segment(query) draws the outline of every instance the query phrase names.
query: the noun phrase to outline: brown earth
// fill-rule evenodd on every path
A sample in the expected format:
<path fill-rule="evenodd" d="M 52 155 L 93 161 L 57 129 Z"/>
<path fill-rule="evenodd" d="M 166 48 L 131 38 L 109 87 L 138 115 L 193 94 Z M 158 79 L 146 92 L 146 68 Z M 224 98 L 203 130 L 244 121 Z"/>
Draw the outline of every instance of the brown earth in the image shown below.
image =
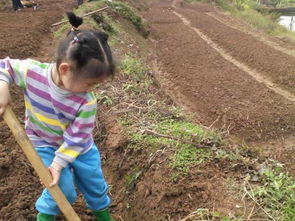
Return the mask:
<path fill-rule="evenodd" d="M 196 121 L 204 125 L 222 129 L 239 138 L 254 141 L 260 141 L 260 145 L 265 148 L 265 140 L 272 138 L 271 150 L 280 149 L 265 155 L 280 159 L 288 165 L 291 171 L 295 171 L 293 158 L 294 146 L 287 141 L 286 150 L 282 143 L 285 139 L 292 140 L 295 124 L 294 118 L 295 108 L 293 103 L 295 58 L 289 54 L 270 46 L 248 32 L 253 30 L 244 25 L 224 15 L 215 7 L 209 4 L 191 6 L 168 0 L 145 0 L 140 3 L 143 15 L 150 26 L 151 36 L 151 57 L 154 62 L 155 76 L 165 90 L 178 103 L 194 114 Z M 241 178 L 245 170 L 242 165 L 232 168 L 226 162 L 217 159 L 192 169 L 192 175 L 186 179 L 173 183 L 169 179 L 171 171 L 165 167 L 170 152 L 162 148 L 151 157 L 147 151 L 140 150 L 132 152 L 124 150 L 126 140 L 118 135 L 123 131 L 118 125 L 114 116 L 101 115 L 107 135 L 106 145 L 110 149 L 102 148 L 102 154 L 105 164 L 106 177 L 112 186 L 113 203 L 111 208 L 117 220 L 179 220 L 198 208 L 217 209 L 227 215 L 237 206 L 225 190 L 225 181 L 227 177 Z M 64 1 L 39 0 L 40 8 L 35 12 L 31 9 L 26 9 L 17 14 L 8 8 L 0 12 L 1 37 L 0 42 L 0 57 L 10 56 L 14 58 L 22 58 L 33 57 L 42 60 L 51 59 L 52 37 L 49 26 L 60 19 L 65 11 L 73 7 L 73 2 L 68 0 Z M 3 121 L 0 121 L 0 221 L 34 220 L 36 212 L 34 208 L 34 203 L 42 189 L 37 177 Z M 132 184 L 126 195 L 124 176 L 135 166 L 144 168 L 140 172 L 140 182 Z M 23 117 L 22 93 L 12 87 L 13 107 L 21 122 Z M 90 211 L 86 210 L 81 197 L 74 207 L 82 220 L 92 220 Z M 258 32 L 254 32 L 284 48 L 284 42 L 279 39 L 271 39 Z M 288 43 L 288 52 L 295 48 L 292 43 Z M 98 133 L 95 140 L 102 141 Z M 219 20 L 207 13 L 213 13 Z M 128 155 L 128 161 L 123 159 Z M 269 82 L 276 84 L 271 86 Z"/>
<path fill-rule="evenodd" d="M 217 119 L 219 126 L 231 127 L 231 134 L 243 135 L 243 137 L 253 139 L 274 137 L 294 131 L 294 117 L 295 110 L 293 102 L 272 91 L 263 84 L 258 82 L 241 69 L 225 59 L 215 50 L 202 39 L 198 35 L 192 28 L 196 27 L 215 42 L 234 58 L 252 68 L 258 69 L 263 75 L 270 76 L 275 75 L 277 80 L 281 77 L 279 73 L 291 73 L 294 69 L 295 59 L 271 48 L 249 35 L 224 25 L 205 13 L 216 10 L 213 6 L 207 5 L 202 7 L 188 8 L 189 6 L 172 9 L 172 1 L 162 1 L 150 7 L 153 7 L 146 15 L 152 30 L 152 37 L 155 41 L 156 47 L 155 57 L 166 79 L 170 81 L 170 90 L 182 96 L 179 102 L 184 103 L 191 111 L 196 113 L 199 121 L 209 126 Z M 186 27 L 180 18 L 173 13 L 175 10 L 191 22 L 191 27 Z"/>
<path fill-rule="evenodd" d="M 275 149 L 278 154 L 273 153 L 272 157 L 283 160 L 294 173 L 294 158 L 291 153 L 295 151 L 288 141 L 294 132 L 295 124 L 294 118 L 295 114 L 294 97 L 294 73 L 295 67 L 294 44 L 286 43 L 279 39 L 266 36 L 258 31 L 254 34 L 255 30 L 238 21 L 223 14 L 214 5 L 206 4 L 189 5 L 181 3 L 177 0 L 154 1 L 147 2 L 149 10 L 144 11 L 144 17 L 149 23 L 151 30 L 151 38 L 154 49 L 152 56 L 156 68 L 155 77 L 163 84 L 163 89 L 181 105 L 194 114 L 196 121 L 205 125 L 225 130 L 228 134 L 249 141 L 260 141 L 259 146 Z M 268 139 L 272 144 L 275 139 L 281 140 L 278 145 L 268 145 Z M 267 39 L 267 42 L 260 39 Z"/>

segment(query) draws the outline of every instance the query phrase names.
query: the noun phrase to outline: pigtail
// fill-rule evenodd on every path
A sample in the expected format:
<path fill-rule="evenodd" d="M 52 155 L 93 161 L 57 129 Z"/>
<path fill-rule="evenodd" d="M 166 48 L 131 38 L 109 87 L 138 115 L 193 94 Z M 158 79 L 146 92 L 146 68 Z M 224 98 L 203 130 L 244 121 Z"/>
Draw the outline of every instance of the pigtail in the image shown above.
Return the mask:
<path fill-rule="evenodd" d="M 68 18 L 71 25 L 76 29 L 83 23 L 83 18 L 81 17 L 76 16 L 73 12 L 68 12 L 66 13 Z"/>
<path fill-rule="evenodd" d="M 96 77 L 106 75 L 113 75 L 115 70 L 112 58 L 112 54 L 110 48 L 108 44 L 108 34 L 104 32 L 96 30 L 81 30 L 77 28 L 83 23 L 83 19 L 77 16 L 72 12 L 66 12 L 69 22 L 72 26 L 71 30 L 68 32 L 67 36 L 60 44 L 58 48 L 57 59 L 57 66 L 59 66 L 63 59 L 67 59 L 72 60 L 74 65 L 73 68 L 75 74 L 79 74 L 83 73 L 87 77 Z"/>

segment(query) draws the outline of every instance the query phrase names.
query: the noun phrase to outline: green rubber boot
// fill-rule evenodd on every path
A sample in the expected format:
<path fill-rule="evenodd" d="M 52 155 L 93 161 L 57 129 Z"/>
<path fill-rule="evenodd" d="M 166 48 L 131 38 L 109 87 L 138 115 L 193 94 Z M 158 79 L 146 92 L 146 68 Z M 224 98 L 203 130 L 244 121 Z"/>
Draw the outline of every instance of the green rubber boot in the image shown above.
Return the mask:
<path fill-rule="evenodd" d="M 54 215 L 51 215 L 39 213 L 37 215 L 37 221 L 54 221 L 55 220 Z"/>
<path fill-rule="evenodd" d="M 110 215 L 109 209 L 108 208 L 103 210 L 97 211 L 92 211 L 97 220 L 98 221 L 113 221 L 113 220 Z"/>

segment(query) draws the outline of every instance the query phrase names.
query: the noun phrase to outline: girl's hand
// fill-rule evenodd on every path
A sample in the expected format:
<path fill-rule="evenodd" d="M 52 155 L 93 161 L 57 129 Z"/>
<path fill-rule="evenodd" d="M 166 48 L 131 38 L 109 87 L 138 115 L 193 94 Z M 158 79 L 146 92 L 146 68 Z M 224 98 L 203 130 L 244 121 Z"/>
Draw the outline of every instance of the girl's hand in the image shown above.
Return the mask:
<path fill-rule="evenodd" d="M 61 170 L 64 168 L 57 163 L 53 162 L 49 167 L 48 169 L 52 176 L 53 180 L 49 186 L 52 187 L 57 184 L 58 184 L 58 183 L 60 176 Z"/>
<path fill-rule="evenodd" d="M 0 96 L 1 94 L 0 99 L 0 117 L 3 114 L 6 108 L 10 101 L 9 84 L 7 82 L 0 80 Z"/>

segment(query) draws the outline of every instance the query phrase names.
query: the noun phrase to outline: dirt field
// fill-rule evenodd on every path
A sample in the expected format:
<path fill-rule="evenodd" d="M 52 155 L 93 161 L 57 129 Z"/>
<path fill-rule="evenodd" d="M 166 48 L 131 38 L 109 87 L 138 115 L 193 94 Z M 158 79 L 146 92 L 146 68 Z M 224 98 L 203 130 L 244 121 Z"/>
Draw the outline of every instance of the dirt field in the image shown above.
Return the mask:
<path fill-rule="evenodd" d="M 212 5 L 207 4 L 194 6 L 181 3 L 177 0 L 150 1 L 150 10 L 146 11 L 144 16 L 148 20 L 152 30 L 151 34 L 152 44 L 155 50 L 152 56 L 160 73 L 156 76 L 162 83 L 163 89 L 179 103 L 196 116 L 196 121 L 208 126 L 222 128 L 231 135 L 247 141 L 259 141 L 259 145 L 266 149 L 270 148 L 277 153 L 272 153 L 272 157 L 276 157 L 284 162 L 294 170 L 294 164 L 295 160 L 291 153 L 295 150 L 288 140 L 292 140 L 295 126 L 294 116 L 295 112 L 294 98 L 294 71 L 295 65 L 294 46 L 276 38 L 271 38 L 251 29 L 244 24 L 223 14 Z M 273 145 L 274 141 L 278 145 Z"/>
<path fill-rule="evenodd" d="M 154 74 L 162 84 L 162 88 L 179 104 L 185 107 L 187 111 L 194 113 L 196 122 L 221 129 L 238 138 L 258 144 L 266 150 L 265 155 L 279 159 L 288 166 L 291 172 L 295 170 L 294 165 L 295 161 L 294 157 L 293 134 L 295 130 L 295 80 L 294 73 L 295 67 L 294 46 L 279 39 L 270 38 L 249 28 L 242 23 L 224 15 L 212 5 L 208 4 L 192 6 L 169 0 L 144 0 L 147 5 L 143 15 L 151 29 L 150 41 L 151 57 L 154 67 L 159 71 Z M 125 221 L 160 220 L 159 214 L 163 214 L 162 220 L 177 220 L 180 216 L 188 213 L 197 205 L 218 208 L 227 214 L 234 205 L 222 190 L 224 177 L 230 174 L 235 175 L 235 171 L 229 170 L 225 162 L 212 162 L 195 169 L 195 174 L 183 183 L 173 184 L 164 176 L 169 172 L 158 167 L 151 169 L 137 186 L 137 195 L 133 196 L 135 214 L 128 213 L 122 198 L 114 196 L 114 203 L 112 208 L 118 219 L 123 217 Z M 31 9 L 26 9 L 16 15 L 9 7 L 0 12 L 1 37 L 0 42 L 0 57 L 26 58 L 31 57 L 41 60 L 51 59 L 52 37 L 49 26 L 60 19 L 65 11 L 73 7 L 73 1 L 67 0 L 63 1 L 39 0 L 40 8 L 35 12 Z M 34 202 L 42 190 L 37 177 L 14 140 L 4 122 L 0 120 L 0 221 L 35 220 Z M 106 154 L 113 163 L 106 164 L 106 173 L 110 183 L 114 183 L 114 192 L 120 192 L 116 188 L 128 165 L 119 165 L 123 152 L 113 152 L 109 150 Z M 24 117 L 21 91 L 12 88 L 13 107 L 21 122 Z M 90 212 L 84 209 L 83 203 L 80 198 L 75 207 L 82 220 L 92 220 Z M 140 164 L 142 159 L 138 158 L 128 164 Z M 111 127 L 112 122 L 107 122 L 106 128 Z M 143 198 L 145 202 L 143 209 L 141 203 Z M 209 173 L 197 172 L 201 169 Z M 240 172 L 244 169 L 237 168 Z"/>

